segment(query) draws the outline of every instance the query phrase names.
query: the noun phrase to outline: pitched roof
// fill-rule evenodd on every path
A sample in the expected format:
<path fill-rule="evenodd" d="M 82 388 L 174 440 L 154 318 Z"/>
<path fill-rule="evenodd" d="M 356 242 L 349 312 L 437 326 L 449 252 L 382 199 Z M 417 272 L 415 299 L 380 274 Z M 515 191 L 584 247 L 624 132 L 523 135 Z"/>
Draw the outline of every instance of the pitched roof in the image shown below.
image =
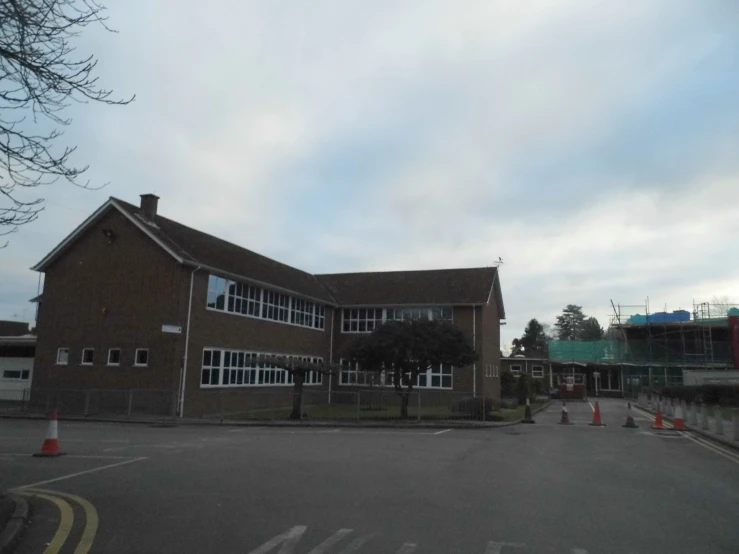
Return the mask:
<path fill-rule="evenodd" d="M 486 304 L 494 290 L 503 317 L 503 307 L 499 281 L 497 277 L 497 267 L 433 270 L 332 274 L 317 275 L 318 280 L 328 289 L 340 305 L 440 305 Z"/>
<path fill-rule="evenodd" d="M 111 198 L 87 219 L 54 250 L 32 269 L 42 271 L 81 233 L 96 219 L 109 209 L 117 209 L 179 262 L 192 266 L 202 266 L 228 276 L 240 277 L 247 281 L 268 286 L 332 305 L 336 302 L 313 275 L 271 259 L 203 232 L 188 227 L 160 215 L 156 216 L 154 224 L 141 215 L 141 208 L 116 198 Z"/>

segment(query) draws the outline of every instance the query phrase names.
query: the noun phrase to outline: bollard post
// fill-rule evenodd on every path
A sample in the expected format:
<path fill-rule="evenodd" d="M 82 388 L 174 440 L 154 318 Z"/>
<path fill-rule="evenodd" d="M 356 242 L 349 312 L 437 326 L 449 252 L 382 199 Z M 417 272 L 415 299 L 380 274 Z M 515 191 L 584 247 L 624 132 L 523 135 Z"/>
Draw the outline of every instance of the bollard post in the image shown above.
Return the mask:
<path fill-rule="evenodd" d="M 724 429 L 724 424 L 723 415 L 719 405 L 714 407 L 714 410 L 715 434 L 719 435 L 723 435 Z"/>
<path fill-rule="evenodd" d="M 733 412 L 733 430 L 732 439 L 735 441 L 739 441 L 739 409 L 735 409 L 731 412 Z"/>
<path fill-rule="evenodd" d="M 704 430 L 709 430 L 708 411 L 707 405 L 703 402 L 701 405 L 701 429 Z"/>

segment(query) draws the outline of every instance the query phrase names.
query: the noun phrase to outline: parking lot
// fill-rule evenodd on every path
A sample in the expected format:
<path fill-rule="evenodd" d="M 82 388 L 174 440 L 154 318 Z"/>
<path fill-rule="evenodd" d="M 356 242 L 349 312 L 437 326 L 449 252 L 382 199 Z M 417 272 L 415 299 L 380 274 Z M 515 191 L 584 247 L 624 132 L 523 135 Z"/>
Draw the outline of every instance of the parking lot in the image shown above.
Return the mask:
<path fill-rule="evenodd" d="M 63 552 L 171 552 L 312 553 L 531 553 L 736 553 L 739 543 L 739 457 L 729 452 L 720 453 L 674 432 L 661 435 L 651 432 L 647 416 L 635 415 L 639 429 L 622 429 L 626 414 L 623 400 L 600 401 L 606 427 L 589 427 L 593 412 L 587 402 L 568 405 L 572 426 L 559 425 L 559 403 L 536 416 L 536 425 L 477 430 L 441 429 L 288 428 L 197 426 L 158 428 L 140 424 L 60 423 L 60 443 L 67 456 L 51 459 L 31 458 L 45 437 L 45 421 L 0 420 L 0 487 L 25 494 L 35 512 L 18 553 L 41 554 L 58 538 Z M 64 520 L 68 526 L 66 537 L 58 536 Z"/>

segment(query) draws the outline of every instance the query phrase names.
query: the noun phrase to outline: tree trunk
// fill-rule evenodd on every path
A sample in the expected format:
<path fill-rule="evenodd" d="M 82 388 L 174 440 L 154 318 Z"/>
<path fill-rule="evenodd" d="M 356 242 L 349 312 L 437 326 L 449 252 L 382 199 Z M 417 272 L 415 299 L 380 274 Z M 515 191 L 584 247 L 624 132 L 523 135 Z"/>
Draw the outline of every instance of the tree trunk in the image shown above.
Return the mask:
<path fill-rule="evenodd" d="M 408 406 L 410 397 L 410 393 L 406 391 L 401 394 L 401 419 L 408 419 Z"/>
<path fill-rule="evenodd" d="M 304 374 L 301 370 L 294 372 L 294 380 L 293 403 L 292 411 L 290 415 L 291 420 L 302 420 L 302 398 L 304 378 Z"/>

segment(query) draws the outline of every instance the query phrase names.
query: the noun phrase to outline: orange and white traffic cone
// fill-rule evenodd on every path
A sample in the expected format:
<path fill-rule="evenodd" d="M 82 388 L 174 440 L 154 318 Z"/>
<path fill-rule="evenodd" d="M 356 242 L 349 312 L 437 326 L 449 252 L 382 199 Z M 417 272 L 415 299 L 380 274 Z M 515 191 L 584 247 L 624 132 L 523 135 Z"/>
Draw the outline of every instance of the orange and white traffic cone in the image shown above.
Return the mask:
<path fill-rule="evenodd" d="M 45 441 L 42 446 L 41 452 L 32 455 L 36 457 L 51 457 L 60 456 L 64 454 L 60 449 L 58 438 L 58 424 L 57 409 L 52 412 Z"/>
<path fill-rule="evenodd" d="M 595 405 L 593 421 L 590 425 L 593 426 L 604 426 L 606 425 L 602 422 L 600 410 L 598 401 L 596 401 Z"/>
<path fill-rule="evenodd" d="M 679 399 L 675 408 L 673 424 L 673 428 L 677 430 L 685 430 L 685 424 L 682 407 Z"/>
<path fill-rule="evenodd" d="M 561 419 L 560 424 L 568 425 L 572 424 L 571 423 L 569 419 L 569 416 L 565 401 L 564 400 L 562 406 Z"/>
<path fill-rule="evenodd" d="M 627 409 L 627 417 L 626 422 L 623 426 L 623 427 L 628 428 L 638 428 L 638 427 L 635 423 L 632 413 L 632 411 L 631 402 L 628 402 Z"/>
<path fill-rule="evenodd" d="M 666 428 L 663 426 L 663 422 L 661 410 L 660 410 L 658 406 L 658 409 L 655 421 L 651 429 L 662 430 Z"/>

